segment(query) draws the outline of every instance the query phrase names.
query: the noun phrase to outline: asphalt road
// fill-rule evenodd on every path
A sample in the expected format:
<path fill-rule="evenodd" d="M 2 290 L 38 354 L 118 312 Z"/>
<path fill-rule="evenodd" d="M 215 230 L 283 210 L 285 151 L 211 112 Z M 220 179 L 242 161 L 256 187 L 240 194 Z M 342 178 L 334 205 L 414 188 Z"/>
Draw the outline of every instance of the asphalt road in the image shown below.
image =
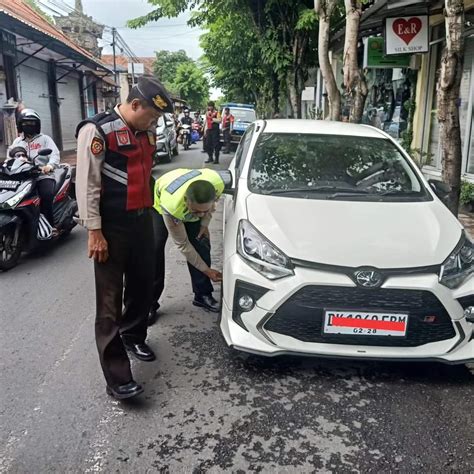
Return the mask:
<path fill-rule="evenodd" d="M 113 401 L 105 393 L 94 341 L 94 295 L 92 265 L 86 257 L 86 232 L 76 228 L 68 239 L 40 255 L 25 257 L 16 269 L 0 275 L 0 356 L 1 374 L 0 407 L 0 472 L 24 473 L 69 472 L 238 472 L 466 472 L 474 470 L 473 379 L 465 368 L 430 364 L 368 363 L 292 358 L 239 360 L 225 345 L 217 327 L 217 316 L 191 306 L 192 293 L 185 264 L 175 248 L 169 246 L 169 271 L 161 319 L 150 329 L 149 342 L 158 354 L 156 363 L 133 362 L 135 378 L 145 386 L 145 395 L 126 404 Z M 196 148 L 180 154 L 173 164 L 159 167 L 159 172 L 176 167 L 201 167 L 205 157 Z M 213 222 L 213 250 L 216 266 L 220 268 L 221 250 L 219 234 L 223 221 L 219 212 Z"/>

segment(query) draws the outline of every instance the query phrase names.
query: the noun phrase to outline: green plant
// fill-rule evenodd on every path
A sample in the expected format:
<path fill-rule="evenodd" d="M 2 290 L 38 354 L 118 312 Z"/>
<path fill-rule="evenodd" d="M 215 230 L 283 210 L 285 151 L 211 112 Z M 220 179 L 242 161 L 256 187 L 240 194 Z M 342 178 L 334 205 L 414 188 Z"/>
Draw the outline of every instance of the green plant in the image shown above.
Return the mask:
<path fill-rule="evenodd" d="M 467 205 L 474 201 L 474 183 L 471 183 L 467 181 L 462 181 L 461 187 L 460 198 L 460 204 L 465 205 Z"/>
<path fill-rule="evenodd" d="M 434 154 L 429 152 L 425 152 L 420 149 L 416 148 L 418 149 L 409 149 L 408 152 L 419 168 L 420 169 L 421 169 L 426 165 L 431 165 Z"/>

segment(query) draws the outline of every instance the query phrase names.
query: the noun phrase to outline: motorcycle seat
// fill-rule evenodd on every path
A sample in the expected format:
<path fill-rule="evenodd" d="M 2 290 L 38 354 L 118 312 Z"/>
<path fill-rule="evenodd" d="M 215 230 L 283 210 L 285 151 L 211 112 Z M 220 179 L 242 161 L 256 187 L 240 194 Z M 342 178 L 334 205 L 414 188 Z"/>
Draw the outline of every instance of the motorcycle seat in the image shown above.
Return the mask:
<path fill-rule="evenodd" d="M 60 190 L 66 178 L 67 174 L 67 169 L 62 167 L 60 167 L 55 169 L 54 174 L 55 182 L 56 180 L 55 194 Z"/>

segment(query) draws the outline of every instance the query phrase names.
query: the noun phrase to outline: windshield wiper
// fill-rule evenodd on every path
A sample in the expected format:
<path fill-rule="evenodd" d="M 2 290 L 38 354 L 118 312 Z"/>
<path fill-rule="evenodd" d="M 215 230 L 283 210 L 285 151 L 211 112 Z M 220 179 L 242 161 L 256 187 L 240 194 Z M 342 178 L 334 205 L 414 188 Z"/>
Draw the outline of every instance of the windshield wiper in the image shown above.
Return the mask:
<path fill-rule="evenodd" d="M 368 194 L 368 191 L 354 188 L 350 188 L 335 186 L 317 186 L 315 187 L 296 188 L 284 189 L 278 189 L 269 191 L 264 193 L 269 195 L 276 194 L 304 193 L 314 193 L 335 192 L 343 194 L 347 193 L 352 194 Z"/>

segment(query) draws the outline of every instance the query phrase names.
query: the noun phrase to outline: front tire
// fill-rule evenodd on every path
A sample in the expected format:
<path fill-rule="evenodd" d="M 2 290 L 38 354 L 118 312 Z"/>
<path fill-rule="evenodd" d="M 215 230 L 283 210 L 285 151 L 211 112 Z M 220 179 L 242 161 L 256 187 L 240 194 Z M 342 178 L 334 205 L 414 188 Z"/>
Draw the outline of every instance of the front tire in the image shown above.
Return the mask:
<path fill-rule="evenodd" d="M 21 255 L 22 249 L 21 228 L 21 224 L 17 223 L 11 223 L 0 229 L 0 270 L 7 271 L 16 266 Z"/>

